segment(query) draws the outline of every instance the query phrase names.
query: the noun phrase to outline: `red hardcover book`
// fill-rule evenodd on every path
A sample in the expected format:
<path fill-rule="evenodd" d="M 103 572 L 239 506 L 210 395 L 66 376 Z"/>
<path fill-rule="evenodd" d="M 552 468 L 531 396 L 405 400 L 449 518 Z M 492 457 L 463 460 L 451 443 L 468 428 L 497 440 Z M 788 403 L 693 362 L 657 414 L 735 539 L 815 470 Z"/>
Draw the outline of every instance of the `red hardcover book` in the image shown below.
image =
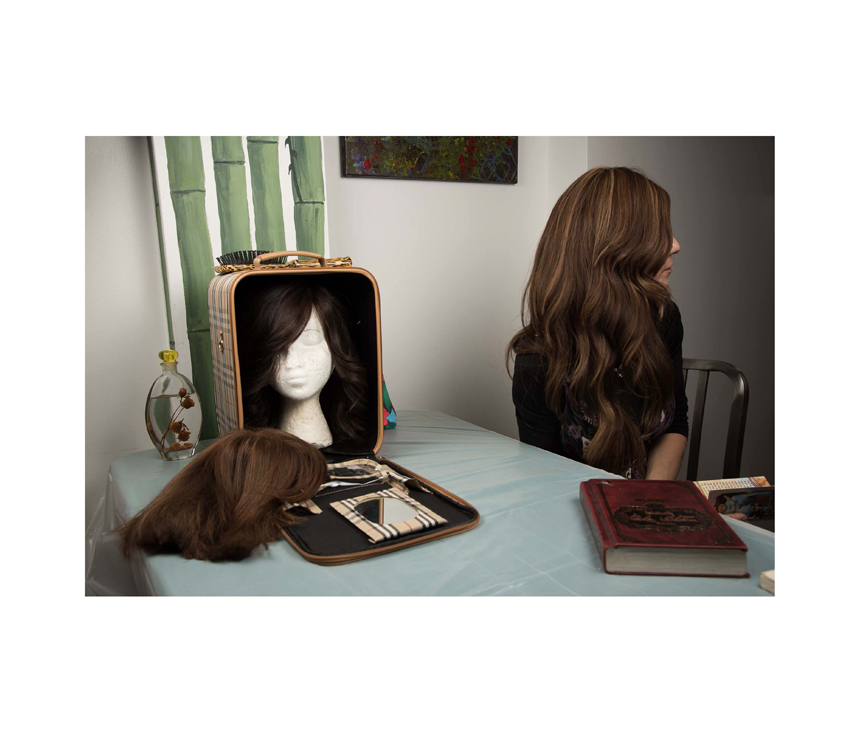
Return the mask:
<path fill-rule="evenodd" d="M 581 503 L 607 573 L 747 578 L 746 545 L 711 505 L 697 486 L 689 481 L 595 479 L 581 483 Z"/>

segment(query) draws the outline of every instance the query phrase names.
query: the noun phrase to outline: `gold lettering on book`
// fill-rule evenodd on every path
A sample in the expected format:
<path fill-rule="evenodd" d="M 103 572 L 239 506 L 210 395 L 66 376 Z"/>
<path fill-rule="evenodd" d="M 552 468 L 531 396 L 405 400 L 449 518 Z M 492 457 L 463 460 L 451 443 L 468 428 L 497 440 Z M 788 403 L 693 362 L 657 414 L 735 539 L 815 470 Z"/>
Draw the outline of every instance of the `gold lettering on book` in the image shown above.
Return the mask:
<path fill-rule="evenodd" d="M 696 530 L 707 530 L 713 523 L 711 517 L 705 513 L 692 508 L 684 507 L 668 507 L 658 503 L 648 503 L 641 506 L 623 506 L 614 511 L 614 518 L 621 524 L 627 527 L 649 530 L 656 530 L 666 533 L 675 533 Z"/>

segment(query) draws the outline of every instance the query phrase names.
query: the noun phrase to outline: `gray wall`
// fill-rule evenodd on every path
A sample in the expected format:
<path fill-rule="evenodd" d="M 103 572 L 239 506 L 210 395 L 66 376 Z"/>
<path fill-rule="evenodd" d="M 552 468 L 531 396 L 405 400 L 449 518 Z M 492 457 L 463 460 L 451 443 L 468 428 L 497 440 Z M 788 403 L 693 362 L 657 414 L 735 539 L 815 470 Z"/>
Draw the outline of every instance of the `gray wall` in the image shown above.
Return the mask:
<path fill-rule="evenodd" d="M 636 166 L 665 188 L 671 196 L 673 231 L 681 246 L 670 282 L 673 295 L 681 310 L 685 329 L 684 357 L 724 360 L 737 366 L 745 373 L 750 385 L 750 402 L 741 473 L 746 476 L 764 475 L 774 481 L 774 142 L 772 137 L 728 138 L 673 138 L 588 137 L 588 166 Z M 733 391 L 724 376 L 716 375 L 710 380 L 700 464 L 700 478 L 720 477 L 729 405 Z"/>
<path fill-rule="evenodd" d="M 144 423 L 144 410 L 147 391 L 161 371 L 156 353 L 168 347 L 167 326 L 148 150 L 145 137 L 88 137 L 86 141 L 86 456 L 86 522 L 87 526 L 97 502 L 104 493 L 109 465 L 117 459 L 135 451 L 152 448 Z"/>

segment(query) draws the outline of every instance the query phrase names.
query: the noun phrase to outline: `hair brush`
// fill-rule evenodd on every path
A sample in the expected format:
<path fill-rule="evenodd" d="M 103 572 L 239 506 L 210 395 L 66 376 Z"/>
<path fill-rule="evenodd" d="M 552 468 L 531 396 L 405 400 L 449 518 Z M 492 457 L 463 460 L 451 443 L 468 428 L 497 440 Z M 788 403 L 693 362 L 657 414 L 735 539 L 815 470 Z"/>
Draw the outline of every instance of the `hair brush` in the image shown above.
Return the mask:
<path fill-rule="evenodd" d="M 242 250 L 244 251 L 227 252 L 216 258 L 220 265 L 224 266 L 228 265 L 237 266 L 248 266 L 252 265 L 255 258 L 260 255 L 270 253 L 269 251 L 261 250 Z M 269 264 L 284 264 L 286 261 L 286 257 L 279 257 L 263 262 Z"/>

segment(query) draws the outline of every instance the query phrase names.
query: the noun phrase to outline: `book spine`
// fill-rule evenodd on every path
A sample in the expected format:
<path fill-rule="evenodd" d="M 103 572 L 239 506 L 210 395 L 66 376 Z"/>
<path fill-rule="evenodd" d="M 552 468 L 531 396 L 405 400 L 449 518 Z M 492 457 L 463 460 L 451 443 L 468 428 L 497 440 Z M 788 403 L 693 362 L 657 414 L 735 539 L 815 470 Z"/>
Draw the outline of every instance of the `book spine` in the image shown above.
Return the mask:
<path fill-rule="evenodd" d="M 592 488 L 587 482 L 580 485 L 580 501 L 602 562 L 603 568 L 607 574 L 606 559 L 606 549 L 603 541 L 602 532 L 602 528 L 599 518 L 594 507 L 591 503 L 590 492 Z"/>

